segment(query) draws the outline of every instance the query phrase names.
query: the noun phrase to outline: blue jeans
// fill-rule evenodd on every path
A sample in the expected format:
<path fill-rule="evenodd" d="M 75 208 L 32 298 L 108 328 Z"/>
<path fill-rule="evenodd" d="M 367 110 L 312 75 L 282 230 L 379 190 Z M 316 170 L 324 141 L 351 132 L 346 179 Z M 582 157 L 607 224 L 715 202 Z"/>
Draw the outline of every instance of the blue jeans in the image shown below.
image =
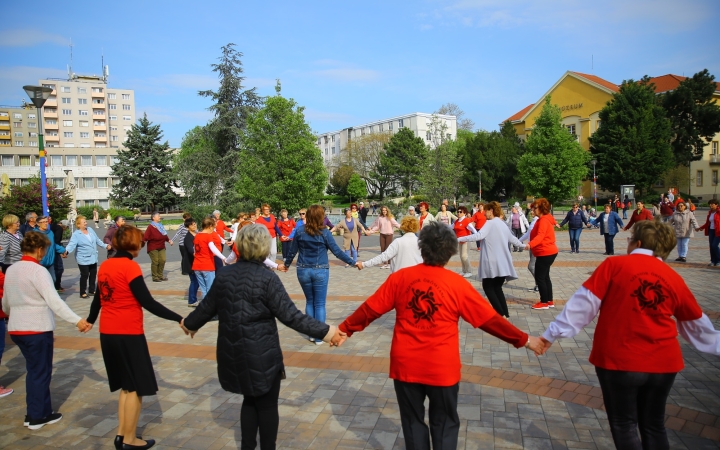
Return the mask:
<path fill-rule="evenodd" d="M 297 277 L 306 298 L 306 314 L 325 324 L 326 318 L 326 301 L 329 277 L 329 268 L 317 268 L 297 267 Z M 321 340 L 313 339 L 316 342 Z"/>
<path fill-rule="evenodd" d="M 197 293 L 199 286 L 199 281 L 194 271 L 191 270 L 189 273 L 190 281 L 190 285 L 188 291 L 188 304 L 192 304 L 197 302 Z"/>
<path fill-rule="evenodd" d="M 606 253 L 609 255 L 614 255 L 614 240 L 615 234 L 611 235 L 611 234 L 606 233 L 602 236 L 604 236 L 605 245 Z"/>
<path fill-rule="evenodd" d="M 684 238 L 677 238 L 677 244 L 678 256 L 681 257 L 685 258 L 687 256 L 689 244 L 689 239 L 691 238 L 686 237 Z"/>
<path fill-rule="evenodd" d="M 206 297 L 214 281 L 215 275 L 215 271 L 194 271 L 198 282 L 199 288 L 204 298 Z"/>
<path fill-rule="evenodd" d="M 720 236 L 715 236 L 715 230 L 710 229 L 709 232 L 709 240 L 711 259 L 712 264 L 720 264 Z"/>
<path fill-rule="evenodd" d="M 53 331 L 32 335 L 11 335 L 13 342 L 18 346 L 26 361 L 26 396 L 27 414 L 30 419 L 41 419 L 49 416 L 52 412 L 50 388 L 52 373 L 53 349 Z"/>
<path fill-rule="evenodd" d="M 345 251 L 345 252 L 348 256 L 352 257 L 354 263 L 357 262 L 357 251 L 354 246 L 352 242 L 351 241 L 351 245 L 350 249 Z"/>
<path fill-rule="evenodd" d="M 627 209 L 623 209 L 623 219 L 627 219 Z"/>
<path fill-rule="evenodd" d="M 570 239 L 571 250 L 575 251 L 579 251 L 579 250 L 580 235 L 582 231 L 582 227 L 577 229 L 569 229 L 569 233 Z"/>

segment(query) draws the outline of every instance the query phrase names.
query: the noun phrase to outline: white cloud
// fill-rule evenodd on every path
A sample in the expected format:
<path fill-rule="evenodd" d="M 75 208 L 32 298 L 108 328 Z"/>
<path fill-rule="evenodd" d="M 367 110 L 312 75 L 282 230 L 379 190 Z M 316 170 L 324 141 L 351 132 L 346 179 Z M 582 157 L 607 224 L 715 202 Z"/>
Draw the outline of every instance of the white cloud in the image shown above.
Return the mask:
<path fill-rule="evenodd" d="M 23 66 L 15 66 L 11 67 L 0 67 L 0 104 L 20 105 L 22 100 L 29 100 L 22 88 L 23 85 L 33 85 L 37 84 L 39 79 L 48 78 L 67 78 L 67 72 L 56 68 L 47 68 Z"/>
<path fill-rule="evenodd" d="M 341 82 L 366 82 L 377 81 L 381 76 L 380 72 L 375 70 L 356 67 L 355 65 L 342 61 L 330 59 L 322 59 L 313 62 L 317 66 L 329 67 L 319 70 L 309 71 L 310 75 Z"/>
<path fill-rule="evenodd" d="M 56 45 L 70 45 L 70 39 L 61 35 L 50 33 L 35 29 L 16 29 L 12 30 L 0 30 L 0 46 L 7 47 L 25 47 L 34 46 L 39 44 L 48 43 Z"/>
<path fill-rule="evenodd" d="M 213 117 L 213 113 L 204 109 L 196 110 L 181 110 L 164 107 L 159 107 L 158 106 L 138 106 L 136 110 L 139 118 L 146 113 L 150 121 L 161 124 L 170 123 L 176 123 L 197 122 L 198 126 L 207 123 Z"/>
<path fill-rule="evenodd" d="M 184 91 L 216 90 L 219 85 L 219 78 L 215 75 L 185 74 L 168 74 L 156 77 L 130 80 L 128 84 L 136 90 L 152 92 L 157 95 L 167 95 L 175 93 L 179 90 Z M 243 84 L 246 89 L 267 87 L 275 85 L 275 80 L 267 78 L 246 78 Z"/>

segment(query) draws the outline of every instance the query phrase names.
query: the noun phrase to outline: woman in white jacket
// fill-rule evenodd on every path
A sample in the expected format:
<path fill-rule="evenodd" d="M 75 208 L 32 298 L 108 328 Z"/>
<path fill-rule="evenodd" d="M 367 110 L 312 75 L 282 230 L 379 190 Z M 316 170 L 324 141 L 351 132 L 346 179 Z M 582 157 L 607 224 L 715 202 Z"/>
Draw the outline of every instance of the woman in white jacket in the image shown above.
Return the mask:
<path fill-rule="evenodd" d="M 529 228 L 529 224 L 527 219 L 523 213 L 519 205 L 514 205 L 511 212 L 506 218 L 506 222 L 512 233 L 516 238 L 520 238 L 527 230 Z M 523 252 L 523 247 L 513 246 L 513 252 Z"/>
<path fill-rule="evenodd" d="M 417 218 L 412 216 L 406 216 L 401 221 L 400 228 L 404 235 L 399 238 L 394 240 L 383 253 L 363 263 L 357 261 L 357 266 L 359 270 L 369 267 L 385 264 L 390 260 L 390 269 L 392 273 L 404 268 L 413 266 L 422 263 L 423 261 L 418 244 L 417 232 L 419 231 L 419 222 Z"/>
<path fill-rule="evenodd" d="M 21 244 L 22 259 L 7 269 L 2 302 L 2 311 L 9 316 L 8 331 L 13 342 L 18 346 L 26 361 L 26 397 L 27 411 L 24 422 L 32 431 L 61 420 L 62 414 L 53 412 L 50 395 L 50 385 L 52 373 L 53 348 L 55 323 L 54 314 L 71 323 L 75 324 L 80 331 L 86 332 L 92 327 L 89 323 L 74 313 L 58 295 L 49 272 L 39 264 L 50 245 L 50 241 L 44 233 L 30 231 L 25 234 Z"/>

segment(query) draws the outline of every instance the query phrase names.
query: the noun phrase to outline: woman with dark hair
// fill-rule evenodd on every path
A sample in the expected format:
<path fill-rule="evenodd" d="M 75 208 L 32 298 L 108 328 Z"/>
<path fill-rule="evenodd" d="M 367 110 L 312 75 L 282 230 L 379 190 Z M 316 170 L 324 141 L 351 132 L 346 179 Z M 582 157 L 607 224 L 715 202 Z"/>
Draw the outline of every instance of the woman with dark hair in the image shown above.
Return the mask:
<path fill-rule="evenodd" d="M 22 255 L 20 260 L 7 268 L 2 301 L 2 312 L 9 317 L 8 332 L 13 342 L 18 346 L 26 361 L 26 400 L 27 410 L 24 422 L 31 431 L 62 420 L 62 415 L 53 411 L 51 403 L 50 388 L 52 369 L 55 321 L 54 314 L 73 324 L 82 332 L 87 332 L 92 326 L 75 314 L 59 296 L 55 289 L 51 276 L 39 263 L 43 258 L 51 243 L 47 236 L 41 232 L 27 231 L 20 245 Z"/>
<path fill-rule="evenodd" d="M 143 308 L 161 318 L 180 323 L 183 317 L 154 300 L 145 283 L 141 268 L 135 260 L 144 244 L 144 234 L 134 226 L 124 224 L 114 235 L 112 245 L 117 251 L 116 255 L 101 264 L 98 274 L 98 289 L 93 300 L 87 320 L 91 324 L 95 323 L 102 309 L 99 331 L 101 347 L 111 393 L 119 390 L 118 415 L 119 424 L 114 443 L 116 448 L 126 450 L 151 448 L 155 443 L 153 439 L 142 440 L 135 436 L 143 397 L 157 394 L 158 388 L 143 328 Z"/>
<path fill-rule="evenodd" d="M 682 277 L 664 262 L 676 244 L 675 232 L 658 218 L 652 221 L 643 221 L 636 223 L 628 240 L 627 255 L 605 259 L 568 301 L 562 311 L 549 326 L 542 337 L 546 351 L 557 338 L 572 338 L 597 317 L 589 360 L 595 367 L 602 393 L 613 439 L 618 449 L 668 449 L 669 445 L 664 424 L 667 399 L 677 373 L 683 369 L 683 359 L 678 334 L 700 351 L 720 356 L 720 334 L 703 312 Z"/>
<path fill-rule="evenodd" d="M 188 307 L 196 307 L 199 303 L 197 299 L 197 292 L 199 288 L 199 282 L 196 274 L 192 269 L 195 253 L 194 244 L 194 240 L 198 230 L 196 221 L 190 217 L 185 220 L 183 226 L 185 230 L 183 241 L 183 251 L 181 251 L 182 260 L 181 263 L 182 272 L 188 274 L 190 280 L 190 284 L 188 290 Z"/>
<path fill-rule="evenodd" d="M 521 242 L 514 236 L 501 218 L 502 210 L 499 202 L 490 202 L 484 205 L 484 210 L 487 220 L 486 224 L 476 233 L 457 238 L 460 243 L 475 241 L 481 241 L 480 259 L 478 271 L 478 279 L 482 281 L 483 289 L 490 303 L 497 313 L 504 317 L 509 318 L 509 312 L 503 290 L 503 284 L 508 280 L 518 279 L 513 263 L 509 245 L 523 246 Z"/>
<path fill-rule="evenodd" d="M 421 230 L 425 224 L 436 221 L 435 217 L 429 213 L 429 204 L 426 202 L 421 202 L 419 205 L 419 209 L 420 213 L 418 218 L 419 220 Z"/>
<path fill-rule="evenodd" d="M 546 198 L 538 198 L 532 205 L 533 210 L 538 219 L 530 234 L 530 240 L 525 248 L 533 252 L 536 259 L 535 266 L 535 281 L 540 294 L 540 301 L 531 307 L 534 309 L 545 309 L 554 308 L 552 284 L 550 277 L 550 268 L 558 254 L 558 249 L 556 243 L 556 238 L 554 229 L 557 224 L 550 212 L 550 204 Z"/>
<path fill-rule="evenodd" d="M 583 228 L 583 226 L 590 226 L 585 216 L 579 208 L 579 204 L 575 203 L 567 214 L 565 218 L 557 227 L 559 228 L 568 223 L 569 237 L 570 237 L 571 253 L 579 253 L 580 236 Z"/>
<path fill-rule="evenodd" d="M 324 224 L 325 214 L 324 208 L 319 205 L 313 205 L 307 210 L 305 222 L 296 228 L 296 232 L 283 266 L 279 266 L 278 270 L 286 271 L 297 254 L 298 255 L 297 276 L 306 299 L 306 314 L 322 322 L 326 321 L 326 301 L 329 278 L 329 263 L 327 253 L 328 249 L 339 259 L 349 265 L 355 267 L 356 263 L 338 247 L 330 232 Z M 323 341 L 310 335 L 309 340 L 317 345 L 321 345 Z"/>
<path fill-rule="evenodd" d="M 709 244 L 711 261 L 709 266 L 720 266 L 720 211 L 718 208 L 718 200 L 714 199 L 710 199 L 708 202 L 710 209 L 707 216 L 706 223 L 702 226 L 697 228 L 696 231 L 704 230 L 706 235 L 709 239 Z"/>
<path fill-rule="evenodd" d="M 164 274 L 164 269 L 166 261 L 166 251 L 165 242 L 168 242 L 172 247 L 173 241 L 169 237 L 161 221 L 161 216 L 159 211 L 152 212 L 151 221 L 144 234 L 143 239 L 147 244 L 147 252 L 151 260 L 151 268 L 152 278 L 154 282 L 158 282 L 167 281 L 168 279 Z"/>
<path fill-rule="evenodd" d="M 453 230 L 458 238 L 464 237 L 472 234 L 476 232 L 475 227 L 474 229 L 472 219 L 468 217 L 468 210 L 464 205 L 457 208 L 457 219 L 453 225 Z M 472 276 L 472 269 L 469 262 L 468 251 L 468 245 L 464 242 L 459 242 L 459 251 L 462 267 L 462 276 L 468 278 Z"/>
<path fill-rule="evenodd" d="M 419 245 L 423 263 L 395 272 L 350 316 L 338 328 L 348 336 L 363 330 L 382 315 L 395 309 L 396 317 L 390 354 L 390 376 L 394 382 L 406 448 L 411 449 L 429 449 L 431 440 L 434 449 L 456 449 L 460 422 L 457 412 L 457 403 L 461 370 L 458 323 L 461 317 L 472 326 L 483 330 L 519 348 L 524 346 L 536 352 L 543 346 L 539 338 L 531 337 L 497 314 L 472 286 L 459 275 L 443 267 L 458 250 L 457 239 L 453 230 L 439 222 L 427 224 L 420 232 Z M 424 420 L 425 414 L 424 400 L 429 397 L 429 430 Z"/>
<path fill-rule="evenodd" d="M 400 224 L 397 222 L 387 206 L 384 205 L 380 207 L 380 214 L 368 229 L 368 233 L 371 234 L 375 232 L 379 232 L 380 251 L 383 253 L 387 250 L 393 241 L 393 228 L 400 228 Z M 380 268 L 386 269 L 390 268 L 389 260 L 384 260 L 386 263 L 380 266 Z"/>
<path fill-rule="evenodd" d="M 263 267 L 263 261 L 269 257 L 271 241 L 267 228 L 259 224 L 250 224 L 239 229 L 236 242 L 239 258 L 237 263 L 218 271 L 217 282 L 195 311 L 183 320 L 182 324 L 192 335 L 214 317 L 218 316 L 217 361 L 218 377 L 222 388 L 229 392 L 243 395 L 240 417 L 241 439 L 241 449 L 256 449 L 258 431 L 261 450 L 275 449 L 279 422 L 278 402 L 281 380 L 285 378 L 285 372 L 277 325 L 277 319 L 288 327 L 334 345 L 339 345 L 346 338 L 334 326 L 330 326 L 301 313 L 290 298 L 277 275 Z M 301 239 L 305 232 L 300 231 L 298 235 Z"/>
<path fill-rule="evenodd" d="M 447 209 L 447 205 L 444 203 L 440 205 L 440 210 L 436 216 L 436 220 L 452 228 L 454 221 L 458 220 L 458 217 Z"/>
<path fill-rule="evenodd" d="M 597 221 L 600 228 L 600 234 L 604 236 L 605 247 L 606 251 L 603 255 L 614 255 L 614 238 L 619 231 L 623 228 L 623 223 L 617 212 L 611 211 L 611 205 L 605 205 L 604 212 L 599 215 Z"/>
<path fill-rule="evenodd" d="M 227 258 L 221 253 L 222 243 L 222 238 L 217 234 L 215 229 L 216 225 L 215 219 L 211 217 L 205 217 L 201 223 L 202 231 L 198 232 L 193 240 L 194 250 L 194 259 L 191 268 L 195 273 L 198 280 L 199 288 L 203 296 L 207 295 L 214 281 L 216 267 L 215 258 L 219 258 L 223 264 Z"/>

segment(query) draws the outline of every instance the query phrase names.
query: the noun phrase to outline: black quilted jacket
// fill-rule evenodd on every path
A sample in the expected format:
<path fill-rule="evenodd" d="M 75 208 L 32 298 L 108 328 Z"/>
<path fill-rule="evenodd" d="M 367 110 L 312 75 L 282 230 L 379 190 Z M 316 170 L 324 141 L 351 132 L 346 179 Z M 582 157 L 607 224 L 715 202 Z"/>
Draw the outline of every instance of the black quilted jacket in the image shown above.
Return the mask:
<path fill-rule="evenodd" d="M 184 321 L 184 325 L 190 330 L 198 330 L 217 314 L 219 321 L 217 347 L 218 376 L 223 390 L 255 397 L 267 393 L 276 377 L 284 368 L 276 319 L 292 329 L 321 340 L 329 331 L 329 326 L 300 312 L 291 300 L 277 275 L 266 268 L 259 262 L 241 260 L 234 264 L 219 269 L 208 295 Z"/>

